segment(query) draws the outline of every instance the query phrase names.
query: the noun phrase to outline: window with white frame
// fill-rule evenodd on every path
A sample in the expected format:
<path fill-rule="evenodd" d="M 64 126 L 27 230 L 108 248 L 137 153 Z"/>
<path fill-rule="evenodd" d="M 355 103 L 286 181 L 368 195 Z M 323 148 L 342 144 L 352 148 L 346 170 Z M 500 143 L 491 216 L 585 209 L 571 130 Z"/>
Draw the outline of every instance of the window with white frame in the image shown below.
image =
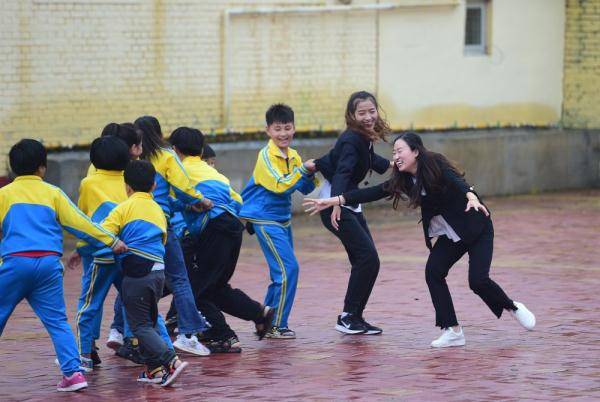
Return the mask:
<path fill-rule="evenodd" d="M 487 21 L 488 1 L 484 0 L 467 0 L 466 7 L 465 30 L 465 54 L 486 54 L 487 50 L 487 45 L 488 27 Z"/>

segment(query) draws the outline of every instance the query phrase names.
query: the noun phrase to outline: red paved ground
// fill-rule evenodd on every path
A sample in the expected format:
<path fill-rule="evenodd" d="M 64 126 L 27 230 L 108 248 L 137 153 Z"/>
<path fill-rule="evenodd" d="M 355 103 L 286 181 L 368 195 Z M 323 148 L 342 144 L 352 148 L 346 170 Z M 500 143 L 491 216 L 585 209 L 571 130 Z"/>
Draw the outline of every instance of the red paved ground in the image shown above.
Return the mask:
<path fill-rule="evenodd" d="M 136 384 L 134 379 L 140 368 L 115 357 L 102 345 L 103 366 L 88 377 L 90 388 L 78 395 L 59 395 L 54 387 L 59 377 L 49 339 L 27 304 L 18 306 L 0 341 L 0 400 L 86 400 L 91 397 L 101 400 L 196 400 L 253 399 L 332 400 L 366 399 L 403 400 L 600 400 L 600 241 L 600 190 L 496 199 L 487 200 L 494 212 L 496 247 L 492 275 L 514 299 L 524 302 L 537 314 L 538 325 L 533 333 L 523 330 L 507 315 L 498 321 L 468 288 L 464 258 L 451 272 L 449 280 L 459 318 L 466 332 L 467 347 L 433 351 L 428 344 L 439 332 L 433 325 L 433 311 L 422 272 L 427 253 L 415 215 L 397 213 L 387 208 L 366 211 L 381 257 L 382 269 L 365 317 L 385 330 L 382 337 L 345 337 L 332 329 L 341 307 L 348 274 L 348 262 L 340 244 L 320 226 L 317 219 L 295 219 L 296 245 L 301 266 L 301 280 L 290 324 L 298 333 L 297 341 L 255 341 L 248 323 L 231 319 L 245 347 L 242 354 L 189 359 L 191 366 L 175 389 L 162 390 L 154 386 Z M 255 239 L 247 237 L 234 283 L 261 299 L 267 284 L 267 271 Z M 78 272 L 66 273 L 67 304 L 72 318 L 80 286 Z M 102 338 L 105 339 L 111 313 L 104 322 Z M 114 295 L 106 303 L 109 312 Z M 165 312 L 167 299 L 160 304 Z"/>

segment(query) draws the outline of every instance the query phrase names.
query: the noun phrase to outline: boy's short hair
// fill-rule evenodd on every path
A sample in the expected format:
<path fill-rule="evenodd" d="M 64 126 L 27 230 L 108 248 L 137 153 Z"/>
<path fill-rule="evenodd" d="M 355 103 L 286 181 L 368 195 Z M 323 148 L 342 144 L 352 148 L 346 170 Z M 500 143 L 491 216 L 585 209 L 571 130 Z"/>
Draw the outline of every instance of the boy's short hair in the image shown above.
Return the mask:
<path fill-rule="evenodd" d="M 156 171 L 154 167 L 150 162 L 143 160 L 131 160 L 127 165 L 124 172 L 124 179 L 126 184 L 133 190 L 137 192 L 150 192 L 155 182 Z"/>
<path fill-rule="evenodd" d="M 47 152 L 44 146 L 39 141 L 31 139 L 23 139 L 13 145 L 9 152 L 9 161 L 11 170 L 18 176 L 25 175 L 31 175 L 36 173 L 40 167 L 47 167 Z"/>
<path fill-rule="evenodd" d="M 204 136 L 201 131 L 193 128 L 185 127 L 179 127 L 173 131 L 169 139 L 171 145 L 175 146 L 180 153 L 191 156 L 198 156 L 202 155 L 204 144 Z"/>
<path fill-rule="evenodd" d="M 142 141 L 142 132 L 135 127 L 132 123 L 124 123 L 120 124 L 114 123 L 109 123 L 102 131 L 101 137 L 110 136 L 115 136 L 119 138 L 125 142 L 129 148 L 135 145 L 139 145 Z"/>
<path fill-rule="evenodd" d="M 284 124 L 289 123 L 294 123 L 294 113 L 291 107 L 287 105 L 282 103 L 278 103 L 270 106 L 265 115 L 266 119 L 267 127 L 275 123 L 280 123 Z"/>
<path fill-rule="evenodd" d="M 210 145 L 206 144 L 203 146 L 202 159 L 216 158 L 216 154 L 215 152 Z"/>
<path fill-rule="evenodd" d="M 123 171 L 126 167 L 130 158 L 128 146 L 123 140 L 115 136 L 106 136 L 97 138 L 92 142 L 90 150 L 90 160 L 96 169 L 101 169 L 115 171 Z"/>

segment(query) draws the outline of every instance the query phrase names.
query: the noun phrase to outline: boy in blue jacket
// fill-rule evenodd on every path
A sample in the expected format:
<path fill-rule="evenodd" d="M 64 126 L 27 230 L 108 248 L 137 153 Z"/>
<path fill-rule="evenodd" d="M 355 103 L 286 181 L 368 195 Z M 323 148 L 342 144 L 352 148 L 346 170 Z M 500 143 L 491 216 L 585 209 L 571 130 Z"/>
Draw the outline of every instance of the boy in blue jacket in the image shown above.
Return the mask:
<path fill-rule="evenodd" d="M 81 371 L 79 354 L 76 342 L 67 320 L 63 289 L 63 267 L 60 259 L 62 255 L 63 228 L 96 248 L 111 247 L 116 254 L 126 251 L 127 247 L 115 236 L 94 223 L 70 201 L 60 189 L 43 181 L 47 164 L 47 151 L 39 141 L 24 138 L 11 148 L 9 155 L 11 169 L 17 176 L 14 182 L 0 189 L 0 219 L 2 230 L 0 277 L 0 288 L 2 292 L 0 299 L 0 336 L 14 309 L 23 299 L 27 300 L 46 328 L 54 345 L 63 377 L 57 387 L 57 391 L 76 391 L 88 386 Z"/>
<path fill-rule="evenodd" d="M 248 232 L 256 234 L 270 270 L 271 283 L 268 288 L 264 304 L 276 308 L 272 331 L 266 335 L 270 338 L 281 339 L 294 339 L 296 335 L 288 326 L 288 319 L 292 306 L 297 286 L 299 266 L 294 253 L 291 220 L 292 193 L 296 191 L 307 194 L 315 189 L 314 164 L 312 160 L 303 163 L 298 153 L 290 147 L 295 132 L 294 113 L 289 106 L 282 104 L 273 104 L 266 113 L 266 132 L 270 139 L 267 145 L 260 151 L 252 176 L 242 193 L 243 204 L 239 216 L 248 220 Z"/>

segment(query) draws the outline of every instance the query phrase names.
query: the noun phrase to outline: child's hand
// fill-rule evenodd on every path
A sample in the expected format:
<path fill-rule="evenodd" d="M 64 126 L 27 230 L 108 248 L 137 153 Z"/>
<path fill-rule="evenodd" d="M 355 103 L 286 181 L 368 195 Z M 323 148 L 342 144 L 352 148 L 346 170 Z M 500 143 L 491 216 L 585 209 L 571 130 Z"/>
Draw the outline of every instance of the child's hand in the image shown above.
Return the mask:
<path fill-rule="evenodd" d="M 308 171 L 312 173 L 316 172 L 317 169 L 316 166 L 314 159 L 308 159 L 310 160 L 306 160 L 303 164 L 304 166 Z"/>
<path fill-rule="evenodd" d="M 71 253 L 67 259 L 67 263 L 66 265 L 69 270 L 75 270 L 80 267 L 81 267 L 82 263 L 81 257 L 77 250 L 76 250 Z"/>
<path fill-rule="evenodd" d="M 128 248 L 126 244 L 120 240 L 118 240 L 114 245 L 112 248 L 113 253 L 116 254 L 120 254 L 124 253 L 128 251 Z"/>
<path fill-rule="evenodd" d="M 199 202 L 193 205 L 192 206 L 192 210 L 199 213 L 205 211 L 212 209 L 214 205 L 212 201 L 206 198 L 204 198 Z"/>

